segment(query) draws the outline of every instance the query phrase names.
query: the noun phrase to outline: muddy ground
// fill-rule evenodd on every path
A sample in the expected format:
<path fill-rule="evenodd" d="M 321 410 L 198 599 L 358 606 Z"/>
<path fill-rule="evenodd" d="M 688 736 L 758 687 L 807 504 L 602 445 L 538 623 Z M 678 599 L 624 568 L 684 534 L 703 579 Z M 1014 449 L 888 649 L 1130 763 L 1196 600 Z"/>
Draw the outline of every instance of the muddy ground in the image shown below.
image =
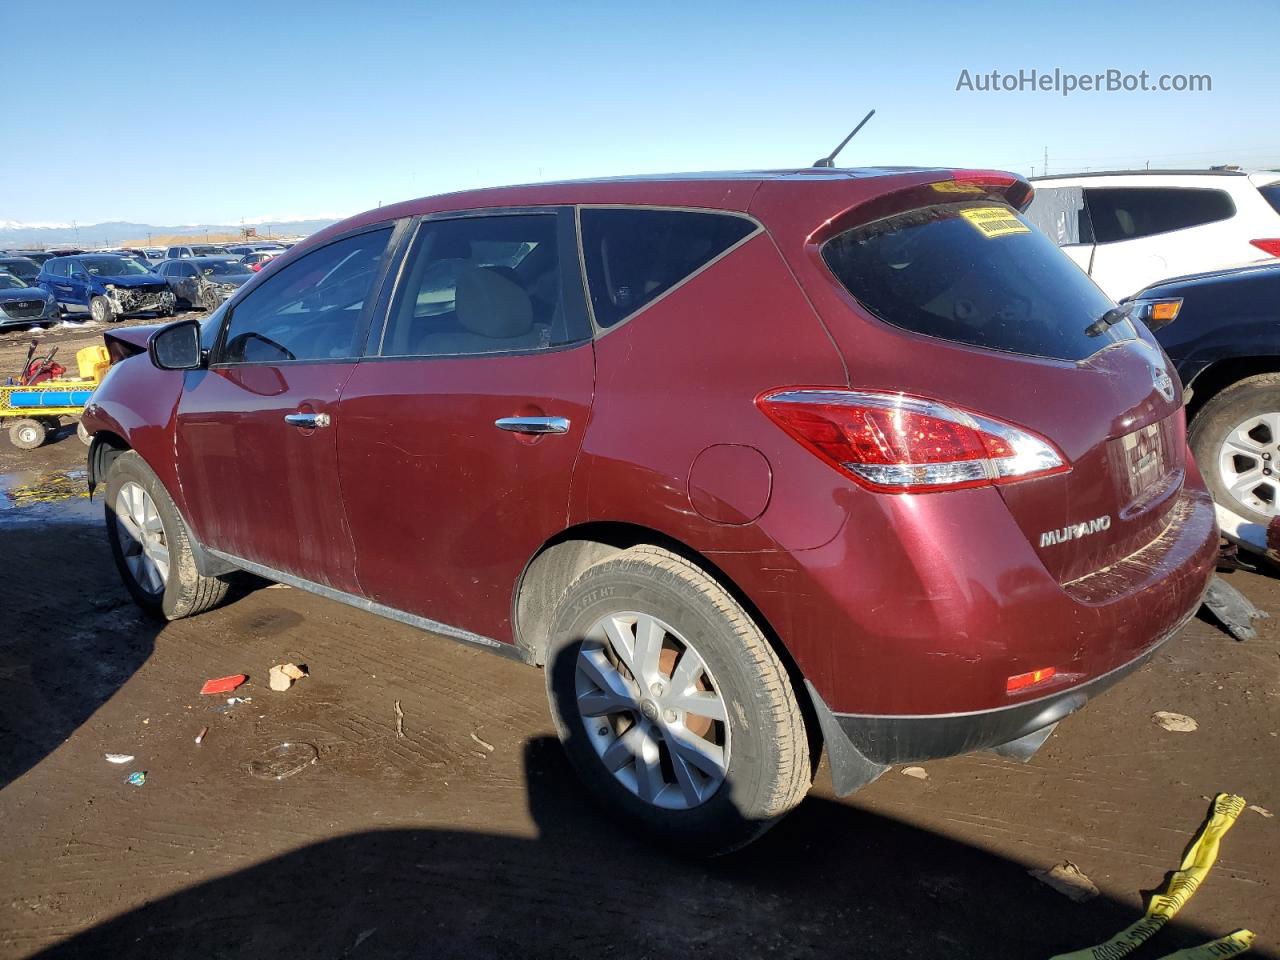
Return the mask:
<path fill-rule="evenodd" d="M 0 957 L 652 957 L 1043 957 L 1100 942 L 1138 917 L 1144 895 L 1176 867 L 1215 793 L 1228 790 L 1280 815 L 1280 618 L 1263 623 L 1258 640 L 1237 644 L 1206 618 L 1195 620 L 1143 670 L 1063 724 L 1028 765 L 984 754 L 925 764 L 927 780 L 891 772 L 850 799 L 835 800 L 824 768 L 810 798 L 791 817 L 746 852 L 712 862 L 684 861 L 631 838 L 582 796 L 553 739 L 538 671 L 298 591 L 247 584 L 234 603 L 195 619 L 162 626 L 139 615 L 121 588 L 102 535 L 99 506 L 78 495 L 84 447 L 66 430 L 57 442 L 29 454 L 0 446 Z M 1259 933 L 1254 955 L 1280 958 L 1280 818 L 1250 809 L 1228 835 L 1209 879 L 1168 928 L 1133 957 L 1150 959 L 1246 926 Z M 1102 896 L 1077 905 L 1026 873 L 1066 859 L 1076 863 L 1100 888 Z M 284 779 L 259 779 L 252 763 L 285 742 L 315 760 Z M 1260 604 L 1280 614 L 1280 580 L 1269 574 L 1234 573 L 1229 580 Z M 205 678 L 249 673 L 240 705 L 197 694 Z M 312 675 L 284 694 L 266 688 L 268 667 L 289 660 L 308 665 Z M 1193 716 L 1195 732 L 1169 733 L 1150 720 L 1159 709 Z M 0 364 L 8 374 L 25 338 L 0 335 Z M 68 357 L 97 331 L 53 331 Z M 106 752 L 135 756 L 123 766 L 105 762 Z M 129 773 L 143 771 L 144 786 L 126 784 Z"/>

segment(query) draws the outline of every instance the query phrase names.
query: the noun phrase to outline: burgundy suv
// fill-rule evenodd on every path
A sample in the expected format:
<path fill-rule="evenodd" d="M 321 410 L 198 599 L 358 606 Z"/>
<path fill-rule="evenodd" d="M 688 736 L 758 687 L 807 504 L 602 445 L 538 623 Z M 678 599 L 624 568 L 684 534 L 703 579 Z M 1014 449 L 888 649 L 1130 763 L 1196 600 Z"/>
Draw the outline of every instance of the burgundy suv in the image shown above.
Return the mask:
<path fill-rule="evenodd" d="M 224 597 L 227 575 L 246 570 L 546 668 L 549 705 L 572 761 L 589 787 L 623 815 L 682 845 L 721 851 L 748 842 L 804 797 L 824 744 L 840 795 L 869 783 L 890 765 L 987 748 L 1028 758 L 1060 720 L 1148 659 L 1198 607 L 1218 542 L 1212 504 L 1185 444 L 1181 388 L 1157 344 L 1021 216 L 1032 188 L 1007 173 L 875 168 L 621 179 L 467 192 L 380 208 L 328 228 L 275 261 L 207 319 L 106 334 L 114 364 L 86 412 L 92 482 L 104 484 L 108 535 L 127 587 L 140 604 L 171 619 L 206 611 Z"/>

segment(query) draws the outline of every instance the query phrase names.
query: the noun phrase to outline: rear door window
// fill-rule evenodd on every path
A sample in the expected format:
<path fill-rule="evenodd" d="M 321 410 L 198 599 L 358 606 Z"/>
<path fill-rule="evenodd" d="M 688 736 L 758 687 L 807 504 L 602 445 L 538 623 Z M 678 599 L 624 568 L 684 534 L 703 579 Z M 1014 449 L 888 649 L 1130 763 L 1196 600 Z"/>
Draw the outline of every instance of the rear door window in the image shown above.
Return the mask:
<path fill-rule="evenodd" d="M 640 208 L 584 208 L 580 212 L 582 245 L 590 298 L 598 326 L 613 327 L 678 286 L 759 229 L 755 222 L 745 217 L 724 213 L 661 210 Z"/>
<path fill-rule="evenodd" d="M 572 264 L 570 276 L 580 289 L 570 212 L 544 211 L 514 214 L 458 217 L 424 221 L 419 227 L 399 283 L 381 349 L 383 356 L 453 356 L 536 351 L 587 339 L 591 333 L 580 294 L 570 297 L 563 265 Z"/>
<path fill-rule="evenodd" d="M 977 347 L 1075 361 L 1088 357 L 1110 343 L 1136 335 L 1128 320 L 1090 334 L 1087 329 L 1114 305 L 1103 292 L 1044 235 L 1008 205 L 984 200 L 926 206 L 878 219 L 839 234 L 822 246 L 822 257 L 837 279 L 871 313 L 888 323 L 910 331 Z"/>
<path fill-rule="evenodd" d="M 264 281 L 236 305 L 228 323 L 219 363 L 279 363 L 292 361 L 345 359 L 357 356 L 364 339 L 363 319 L 365 302 L 372 294 L 392 229 L 387 227 L 338 240 L 302 257 Z"/>
<path fill-rule="evenodd" d="M 1176 230 L 1189 228 L 1228 219 L 1236 213 L 1234 203 L 1227 192 L 1212 189 L 1147 187 L 1128 188 L 1091 188 L 1084 191 L 1096 242 L 1105 243 L 1136 239 Z"/>

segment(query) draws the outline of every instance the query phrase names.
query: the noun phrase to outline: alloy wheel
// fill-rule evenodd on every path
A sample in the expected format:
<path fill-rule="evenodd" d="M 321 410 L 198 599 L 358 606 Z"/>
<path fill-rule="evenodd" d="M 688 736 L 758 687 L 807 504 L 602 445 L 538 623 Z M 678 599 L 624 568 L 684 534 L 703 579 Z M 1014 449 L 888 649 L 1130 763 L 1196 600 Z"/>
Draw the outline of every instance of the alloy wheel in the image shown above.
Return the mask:
<path fill-rule="evenodd" d="M 121 486 L 115 501 L 115 520 L 122 553 L 127 568 L 137 584 L 144 592 L 154 595 L 163 593 L 169 570 L 169 549 L 163 524 L 154 500 L 141 485 L 133 481 L 129 481 Z"/>
<path fill-rule="evenodd" d="M 634 795 L 660 808 L 688 810 L 707 802 L 724 783 L 730 757 L 730 740 L 725 701 L 706 663 L 689 641 L 667 624 L 650 615 L 633 611 L 604 616 L 587 633 L 577 654 L 576 703 L 587 736 L 608 772 Z"/>
<path fill-rule="evenodd" d="M 105 310 L 101 299 L 94 299 L 91 303 L 90 311 L 91 317 L 95 322 L 103 322 L 105 315 Z"/>
<path fill-rule="evenodd" d="M 1277 475 L 1277 460 L 1280 456 L 1280 412 L 1268 412 L 1252 416 L 1228 432 L 1219 449 L 1217 465 L 1223 487 L 1237 503 L 1257 513 L 1270 517 L 1280 514 L 1280 479 Z"/>

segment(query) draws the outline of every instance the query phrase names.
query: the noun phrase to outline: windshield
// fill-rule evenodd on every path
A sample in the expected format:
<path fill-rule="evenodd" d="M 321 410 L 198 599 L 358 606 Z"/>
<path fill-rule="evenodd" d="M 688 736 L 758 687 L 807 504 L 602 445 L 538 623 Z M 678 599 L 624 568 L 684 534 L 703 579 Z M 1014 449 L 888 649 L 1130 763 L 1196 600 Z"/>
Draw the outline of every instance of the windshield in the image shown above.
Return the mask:
<path fill-rule="evenodd" d="M 209 245 L 192 245 L 191 249 L 194 256 L 218 255 L 222 253 L 221 249 L 215 246 Z"/>
<path fill-rule="evenodd" d="M 974 200 L 926 206 L 886 217 L 842 233 L 825 244 L 821 255 L 837 278 L 860 303 L 885 322 L 922 334 L 984 348 L 1074 361 L 1083 360 L 1114 341 L 1135 337 L 1136 332 L 1129 320 L 1085 331 L 1115 304 L 1043 234 L 1010 207 L 994 201 Z"/>
<path fill-rule="evenodd" d="M 0 272 L 0 289 L 12 289 L 25 288 L 29 285 L 21 279 L 8 273 Z"/>
<path fill-rule="evenodd" d="M 134 260 L 116 256 L 103 256 L 81 258 L 80 262 L 91 275 L 110 277 L 144 275 L 150 272 Z"/>
<path fill-rule="evenodd" d="M 15 276 L 25 279 L 35 279 L 39 273 L 39 265 L 30 260 L 0 260 L 0 272 L 7 272 Z"/>
<path fill-rule="evenodd" d="M 247 266 L 237 262 L 216 262 L 202 265 L 202 271 L 205 276 L 226 276 L 253 275 Z"/>

